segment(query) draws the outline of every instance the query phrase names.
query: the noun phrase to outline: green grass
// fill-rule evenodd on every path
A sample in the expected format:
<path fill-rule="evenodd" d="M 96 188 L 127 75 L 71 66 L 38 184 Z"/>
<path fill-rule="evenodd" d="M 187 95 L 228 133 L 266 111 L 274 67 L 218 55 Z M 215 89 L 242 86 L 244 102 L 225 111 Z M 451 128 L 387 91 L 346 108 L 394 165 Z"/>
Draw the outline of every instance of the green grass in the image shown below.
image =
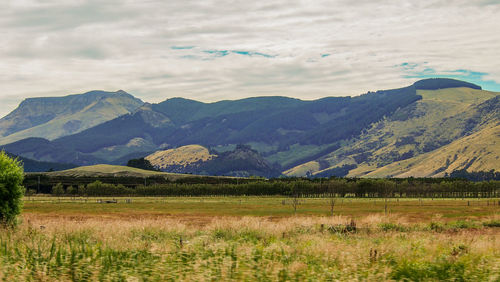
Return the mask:
<path fill-rule="evenodd" d="M 97 199 L 114 199 L 110 197 L 82 198 L 56 197 L 32 197 L 30 201 L 25 197 L 24 213 L 45 214 L 51 214 L 58 213 L 68 215 L 98 215 L 104 213 L 113 216 L 141 215 L 146 217 L 167 215 L 208 216 L 290 216 L 295 214 L 303 216 L 323 216 L 330 215 L 330 208 L 329 199 L 321 198 L 300 198 L 296 213 L 292 206 L 292 199 L 283 197 L 139 197 L 131 198 L 131 204 L 126 203 L 127 197 L 117 197 L 118 204 L 103 204 L 97 203 Z M 499 211 L 500 207 L 492 204 L 498 203 L 498 200 L 490 200 L 432 199 L 389 199 L 388 204 L 388 214 L 402 214 L 406 217 L 416 220 L 429 220 L 437 214 L 446 219 L 463 220 L 472 217 L 478 217 L 487 216 Z M 347 216 L 360 217 L 372 214 L 385 214 L 384 199 L 371 199 L 348 198 L 335 200 L 334 214 Z"/>

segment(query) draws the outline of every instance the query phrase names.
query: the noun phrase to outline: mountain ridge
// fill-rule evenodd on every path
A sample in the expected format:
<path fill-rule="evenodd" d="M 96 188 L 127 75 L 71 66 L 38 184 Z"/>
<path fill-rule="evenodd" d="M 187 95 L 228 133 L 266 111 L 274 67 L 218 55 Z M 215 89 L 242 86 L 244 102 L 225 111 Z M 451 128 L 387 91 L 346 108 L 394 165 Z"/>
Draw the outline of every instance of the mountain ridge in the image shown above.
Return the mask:
<path fill-rule="evenodd" d="M 326 176 L 333 175 L 366 176 L 380 168 L 440 149 L 467 135 L 474 134 L 498 121 L 497 104 L 494 99 L 499 93 L 481 90 L 480 86 L 452 79 L 425 79 L 403 88 L 376 91 L 353 97 L 329 97 L 308 101 L 280 96 L 247 98 L 206 103 L 177 97 L 155 104 L 145 103 L 130 112 L 77 133 L 51 140 L 27 139 L 5 145 L 6 150 L 21 155 L 47 161 L 75 163 L 81 165 L 90 165 L 99 163 L 122 164 L 128 156 L 132 158 L 145 157 L 156 151 L 180 148 L 187 145 L 202 146 L 221 155 L 235 150 L 240 145 L 250 146 L 257 154 L 238 154 L 250 163 L 262 157 L 268 165 L 255 161 L 256 166 L 270 170 L 278 168 L 288 176 Z M 209 171 L 214 167 L 225 167 L 215 158 Z M 195 156 L 185 153 L 187 159 Z M 190 167 L 191 172 L 202 173 Z M 480 136 L 494 133 L 487 131 Z M 389 171 L 386 176 L 395 174 Z"/>
<path fill-rule="evenodd" d="M 375 92 L 356 97 L 334 97 L 305 102 L 297 99 L 286 99 L 291 105 L 285 105 L 273 102 L 275 98 L 255 98 L 225 102 L 226 112 L 221 114 L 219 108 L 220 104 L 215 103 L 217 110 L 210 110 L 214 115 L 193 121 L 172 122 L 172 113 L 154 111 L 155 105 L 145 106 L 132 113 L 126 114 L 75 134 L 61 137 L 50 142 L 50 146 L 62 148 L 62 151 L 72 152 L 75 157 L 70 160 L 53 156 L 61 156 L 60 151 L 36 150 L 30 153 L 46 160 L 63 161 L 85 165 L 92 164 L 89 158 L 80 158 L 86 155 L 96 157 L 99 150 L 99 158 L 104 158 L 108 162 L 136 151 L 153 151 L 152 146 L 163 147 L 175 147 L 192 144 L 197 144 L 208 147 L 228 144 L 259 143 L 271 148 L 277 152 L 285 150 L 294 144 L 317 146 L 346 138 L 359 132 L 367 125 L 402 106 L 420 99 L 413 88 L 407 87 L 399 89 Z M 255 111 L 255 105 L 240 108 L 240 112 L 234 112 L 239 107 L 233 107 L 233 103 L 238 104 L 257 101 L 268 101 L 269 105 Z M 134 139 L 140 139 L 151 146 L 144 148 L 139 146 L 131 147 L 124 146 Z M 29 153 L 23 148 L 15 148 L 17 144 L 12 143 L 4 146 L 15 153 Z M 122 155 L 117 155 L 110 148 L 122 147 Z M 109 156 L 105 157 L 104 151 L 110 151 Z M 331 131 L 332 127 L 343 130 Z M 323 136 L 319 140 L 318 135 Z"/>

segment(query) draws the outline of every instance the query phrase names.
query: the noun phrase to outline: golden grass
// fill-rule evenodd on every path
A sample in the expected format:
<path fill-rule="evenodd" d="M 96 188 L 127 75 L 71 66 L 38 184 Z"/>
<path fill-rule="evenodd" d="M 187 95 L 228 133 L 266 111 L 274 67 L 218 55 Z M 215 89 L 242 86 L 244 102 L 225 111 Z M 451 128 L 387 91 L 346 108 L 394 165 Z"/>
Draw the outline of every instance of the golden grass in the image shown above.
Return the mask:
<path fill-rule="evenodd" d="M 160 151 L 158 151 L 146 157 L 146 159 L 150 161 L 152 165 L 156 166 L 163 169 L 169 166 L 176 165 L 184 167 L 193 163 L 200 162 L 204 162 L 210 160 L 218 155 L 211 155 L 208 149 L 200 145 L 187 145 L 178 148 Z"/>
<path fill-rule="evenodd" d="M 298 176 L 298 177 L 302 176 L 307 175 L 308 171 L 310 173 L 319 171 L 320 170 L 320 166 L 319 162 L 314 161 L 310 161 L 310 162 L 305 163 L 292 168 L 283 172 L 284 175 L 292 177 L 294 176 Z"/>
<path fill-rule="evenodd" d="M 38 197 L 33 201 L 26 200 L 21 224 L 14 230 L 0 229 L 0 279 L 8 281 L 95 281 L 186 281 L 241 280 L 246 281 L 333 280 L 352 281 L 423 280 L 495 281 L 500 279 L 500 209 L 477 200 L 469 207 L 459 200 L 426 200 L 422 203 L 417 199 L 405 199 L 389 203 L 400 208 L 398 212 L 383 213 L 381 198 L 377 202 L 366 199 L 337 199 L 334 216 L 328 216 L 327 199 L 303 199 L 295 215 L 289 204 L 282 205 L 290 198 L 257 197 L 157 198 L 133 198 L 130 204 L 98 204 L 90 198 L 87 203 L 81 201 L 51 197 Z"/>
<path fill-rule="evenodd" d="M 234 280 L 342 280 L 385 281 L 395 279 L 449 280 L 458 279 L 481 281 L 499 279 L 500 245 L 498 228 L 484 228 L 479 220 L 468 228 L 460 228 L 436 218 L 431 222 L 443 225 L 443 230 L 431 229 L 430 222 L 416 224 L 404 217 L 393 215 L 369 214 L 356 220 L 357 232 L 337 232 L 331 227 L 350 224 L 351 218 L 347 216 L 322 217 L 296 216 L 282 218 L 260 217 L 212 217 L 204 224 L 184 221 L 180 218 L 138 219 L 113 219 L 97 218 L 81 221 L 64 218 L 48 218 L 35 214 L 23 215 L 23 222 L 17 230 L 0 231 L 0 279 L 12 281 L 31 280 L 101 280 L 105 281 L 120 280 L 134 281 L 149 280 L 175 280 L 179 281 Z M 398 229 L 388 229 L 383 227 L 387 223 L 402 227 Z M 497 215 L 482 220 L 491 221 L 500 219 Z"/>

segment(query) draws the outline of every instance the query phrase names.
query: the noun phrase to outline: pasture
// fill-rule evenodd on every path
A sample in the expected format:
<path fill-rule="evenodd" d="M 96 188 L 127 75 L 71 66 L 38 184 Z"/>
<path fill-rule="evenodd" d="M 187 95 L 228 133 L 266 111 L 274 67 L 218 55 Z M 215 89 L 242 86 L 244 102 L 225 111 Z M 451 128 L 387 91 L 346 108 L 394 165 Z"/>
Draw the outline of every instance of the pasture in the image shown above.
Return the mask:
<path fill-rule="evenodd" d="M 424 198 L 420 199 L 396 198 L 340 198 L 298 198 L 296 210 L 293 206 L 294 199 L 290 197 L 166 197 L 34 197 L 25 197 L 24 213 L 45 216 L 67 216 L 86 217 L 103 216 L 117 218 L 123 217 L 142 218 L 169 217 L 191 217 L 196 216 L 200 218 L 218 216 L 256 216 L 271 217 L 304 216 L 331 216 L 331 200 L 335 200 L 333 210 L 334 215 L 348 216 L 355 218 L 373 214 L 394 214 L 399 214 L 416 221 L 428 221 L 438 213 L 445 219 L 463 219 L 487 217 L 500 211 L 499 199 L 460 199 Z M 113 200 L 117 200 L 117 204 L 102 204 L 98 201 Z"/>
<path fill-rule="evenodd" d="M 500 208 L 496 199 L 388 199 L 387 207 L 384 199 L 336 198 L 332 217 L 330 198 L 301 198 L 294 204 L 294 198 L 277 197 L 156 197 L 114 198 L 117 203 L 99 203 L 113 198 L 37 197 L 25 198 L 22 221 L 17 229 L 0 231 L 0 278 L 8 281 L 37 280 L 100 281 L 211 280 L 282 281 L 297 280 L 366 280 L 375 281 L 398 280 L 430 280 L 495 281 L 500 279 Z"/>

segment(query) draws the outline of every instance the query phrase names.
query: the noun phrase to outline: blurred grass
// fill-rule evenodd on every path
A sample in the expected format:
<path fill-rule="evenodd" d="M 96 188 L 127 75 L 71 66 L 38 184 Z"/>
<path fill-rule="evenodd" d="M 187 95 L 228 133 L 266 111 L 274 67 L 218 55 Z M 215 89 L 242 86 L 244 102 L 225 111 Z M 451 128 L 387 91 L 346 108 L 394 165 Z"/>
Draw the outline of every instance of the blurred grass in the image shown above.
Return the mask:
<path fill-rule="evenodd" d="M 325 217 L 290 216 L 274 220 L 261 217 L 213 217 L 203 224 L 192 222 L 182 222 L 177 218 L 165 218 L 132 220 L 97 218 L 82 220 L 61 217 L 50 218 L 33 214 L 24 216 L 23 224 L 15 230 L 0 230 L 0 279 L 7 281 L 146 281 L 239 280 L 248 281 L 331 280 L 380 281 L 395 280 L 418 281 L 497 281 L 500 277 L 500 242 L 496 239 L 499 234 L 499 228 L 483 226 L 480 220 L 445 222 L 435 217 L 432 222 L 415 223 L 396 215 L 368 215 L 357 219 L 349 230 L 339 227 L 353 224 L 350 217 L 341 216 Z M 485 222 L 498 221 L 498 215 L 487 218 Z"/>
<path fill-rule="evenodd" d="M 326 216 L 331 212 L 327 199 L 303 198 L 294 216 L 290 198 L 268 197 L 130 198 L 131 203 L 126 203 L 126 198 L 117 198 L 118 204 L 100 204 L 95 201 L 108 198 L 76 198 L 34 197 L 26 200 L 21 224 L 16 229 L 0 229 L 0 279 L 6 281 L 200 281 L 214 280 L 273 281 L 307 280 L 318 281 L 345 280 L 380 281 L 395 280 L 418 281 L 498 281 L 500 275 L 499 206 L 487 205 L 486 200 L 423 199 L 391 199 L 388 203 L 390 213 L 384 214 L 384 199 L 336 199 L 333 216 Z"/>

